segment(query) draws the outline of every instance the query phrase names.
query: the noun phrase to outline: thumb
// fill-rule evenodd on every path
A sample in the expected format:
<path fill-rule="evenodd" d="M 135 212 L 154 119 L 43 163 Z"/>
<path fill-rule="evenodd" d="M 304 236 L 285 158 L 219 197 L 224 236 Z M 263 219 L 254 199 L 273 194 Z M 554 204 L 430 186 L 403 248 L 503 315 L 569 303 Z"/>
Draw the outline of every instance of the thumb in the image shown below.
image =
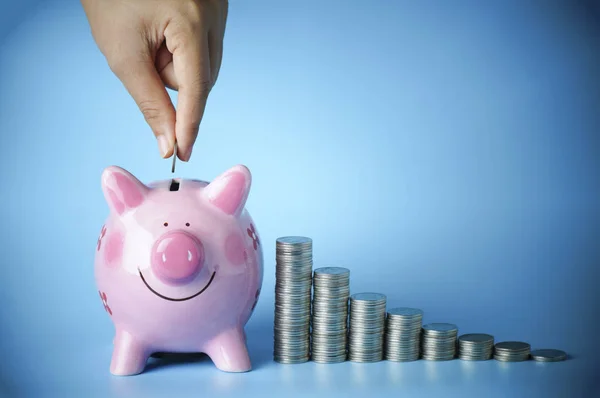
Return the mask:
<path fill-rule="evenodd" d="M 111 68 L 124 85 L 127 90 L 133 98 L 153 132 L 158 142 L 160 154 L 164 158 L 170 157 L 173 151 L 175 136 L 175 109 L 164 85 L 157 71 L 152 58 L 148 55 L 141 55 L 123 60 Z"/>

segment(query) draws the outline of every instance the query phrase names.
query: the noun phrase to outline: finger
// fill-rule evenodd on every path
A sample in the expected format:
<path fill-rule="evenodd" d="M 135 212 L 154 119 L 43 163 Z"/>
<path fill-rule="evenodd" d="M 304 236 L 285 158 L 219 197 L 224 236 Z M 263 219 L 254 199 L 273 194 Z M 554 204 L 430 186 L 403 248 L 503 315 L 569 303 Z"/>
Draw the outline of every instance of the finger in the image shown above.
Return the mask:
<path fill-rule="evenodd" d="M 178 156 L 183 161 L 188 161 L 198 134 L 199 126 L 203 116 L 207 100 L 211 87 L 211 75 L 208 42 L 207 34 L 196 29 L 191 29 L 184 32 L 176 28 L 171 32 L 167 27 L 165 34 L 168 49 L 173 55 L 173 66 L 178 88 L 178 97 L 176 115 L 175 133 L 178 144 Z"/>
<path fill-rule="evenodd" d="M 165 43 L 163 42 L 156 54 L 155 66 L 161 79 L 165 85 L 169 88 L 173 90 L 177 90 L 177 85 L 173 70 L 172 55 L 168 50 Z"/>
<path fill-rule="evenodd" d="M 215 86 L 219 74 L 222 61 L 224 36 L 228 12 L 228 1 L 224 0 L 221 4 L 220 10 L 220 16 L 214 27 L 209 33 L 209 43 L 211 67 L 212 86 Z"/>
<path fill-rule="evenodd" d="M 220 31 L 215 32 L 214 30 L 209 32 L 208 39 L 211 76 L 211 89 L 215 85 L 218 78 L 222 60 L 223 48 L 223 37 Z"/>
<path fill-rule="evenodd" d="M 157 72 L 153 61 L 149 55 L 140 55 L 123 59 L 113 64 L 111 68 L 124 85 L 136 103 L 153 132 L 157 140 L 161 156 L 165 158 L 172 155 L 175 136 L 175 110 L 166 89 Z"/>
<path fill-rule="evenodd" d="M 177 79 L 176 79 L 174 71 L 173 63 L 171 62 L 160 72 L 160 76 L 165 86 L 172 90 L 177 91 L 178 89 Z"/>

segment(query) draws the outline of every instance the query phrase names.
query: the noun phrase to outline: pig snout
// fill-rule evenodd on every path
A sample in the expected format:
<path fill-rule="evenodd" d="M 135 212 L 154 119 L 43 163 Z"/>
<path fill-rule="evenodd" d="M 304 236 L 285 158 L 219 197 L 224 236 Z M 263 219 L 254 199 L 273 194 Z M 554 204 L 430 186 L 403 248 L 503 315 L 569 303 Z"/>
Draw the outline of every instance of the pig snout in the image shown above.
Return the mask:
<path fill-rule="evenodd" d="M 163 282 L 172 285 L 180 285 L 188 282 L 198 275 L 202 268 L 204 261 L 204 252 L 202 244 L 198 239 L 186 232 L 180 231 L 172 231 L 160 237 L 155 244 L 152 251 L 151 266 L 153 273 Z"/>

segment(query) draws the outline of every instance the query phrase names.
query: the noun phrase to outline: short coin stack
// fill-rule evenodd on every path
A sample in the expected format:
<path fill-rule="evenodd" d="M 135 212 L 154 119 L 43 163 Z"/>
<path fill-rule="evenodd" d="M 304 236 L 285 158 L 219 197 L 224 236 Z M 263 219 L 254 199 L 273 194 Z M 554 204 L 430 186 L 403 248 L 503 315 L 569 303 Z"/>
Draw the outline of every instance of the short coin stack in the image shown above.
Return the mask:
<path fill-rule="evenodd" d="M 348 360 L 355 362 L 376 362 L 383 360 L 383 342 L 385 329 L 386 307 L 386 296 L 378 293 L 361 293 L 350 296 L 350 311 L 348 351 Z"/>
<path fill-rule="evenodd" d="M 312 310 L 312 350 L 311 354 L 313 362 L 326 363 L 344 362 L 347 358 L 347 333 L 348 301 L 350 289 L 349 284 L 350 271 L 342 267 L 325 267 L 314 270 L 313 287 L 314 292 Z"/>
<path fill-rule="evenodd" d="M 456 344 L 458 331 L 458 327 L 456 325 L 448 323 L 431 323 L 423 326 L 421 346 L 422 358 L 426 360 L 441 361 L 451 360 L 455 358 L 456 354 Z"/>
<path fill-rule="evenodd" d="M 312 273 L 312 242 L 311 238 L 290 236 L 278 238 L 276 242 L 276 270 L 274 340 L 274 360 L 281 363 L 289 364 L 307 362 L 310 357 L 310 324 Z"/>
<path fill-rule="evenodd" d="M 565 360 L 568 357 L 565 351 L 554 349 L 538 349 L 531 352 L 531 356 L 535 361 L 542 362 L 556 362 Z"/>
<path fill-rule="evenodd" d="M 420 353 L 420 338 L 422 325 L 423 311 L 417 309 L 402 307 L 390 309 L 387 314 L 385 340 L 385 359 L 398 362 L 404 362 L 413 361 L 419 359 Z"/>
<path fill-rule="evenodd" d="M 488 360 L 492 358 L 494 346 L 494 337 L 488 334 L 483 334 L 477 333 L 475 334 L 466 334 L 462 335 L 458 338 L 459 348 L 459 358 L 462 360 L 471 360 L 473 361 Z"/>
<path fill-rule="evenodd" d="M 494 348 L 494 359 L 505 362 L 518 362 L 528 360 L 530 356 L 530 346 L 528 343 L 513 341 L 509 341 L 505 342 L 501 342 L 496 344 Z"/>

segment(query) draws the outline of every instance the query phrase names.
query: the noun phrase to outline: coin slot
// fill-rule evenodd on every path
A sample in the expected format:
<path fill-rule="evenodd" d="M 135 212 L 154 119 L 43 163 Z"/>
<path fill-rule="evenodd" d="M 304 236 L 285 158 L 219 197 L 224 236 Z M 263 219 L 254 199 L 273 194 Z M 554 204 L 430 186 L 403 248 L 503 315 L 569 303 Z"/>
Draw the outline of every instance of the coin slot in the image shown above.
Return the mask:
<path fill-rule="evenodd" d="M 178 191 L 180 186 L 180 181 L 173 179 L 171 182 L 169 190 L 172 191 Z"/>

